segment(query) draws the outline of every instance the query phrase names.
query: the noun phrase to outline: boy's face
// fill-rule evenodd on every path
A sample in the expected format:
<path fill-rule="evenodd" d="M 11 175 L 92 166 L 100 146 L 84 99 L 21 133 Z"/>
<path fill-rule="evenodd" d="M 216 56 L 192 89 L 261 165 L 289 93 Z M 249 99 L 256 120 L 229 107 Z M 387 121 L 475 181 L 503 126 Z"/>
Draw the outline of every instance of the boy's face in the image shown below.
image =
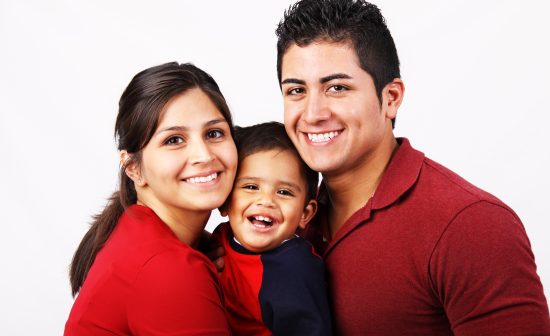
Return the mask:
<path fill-rule="evenodd" d="M 326 177 L 341 176 L 365 166 L 374 157 L 378 155 L 380 150 L 385 150 L 384 142 L 393 137 L 391 121 L 395 116 L 402 94 L 397 96 L 399 102 L 391 101 L 396 98 L 391 82 L 383 90 L 381 103 L 377 95 L 372 77 L 360 67 L 358 58 L 354 49 L 349 43 L 333 43 L 320 41 L 302 47 L 295 45 L 290 46 L 283 57 L 281 83 L 284 102 L 284 121 L 287 132 L 303 159 L 312 169 L 320 172 Z"/>
<path fill-rule="evenodd" d="M 285 240 L 293 237 L 297 227 L 304 228 L 315 212 L 316 204 L 314 200 L 306 202 L 307 187 L 300 170 L 300 164 L 294 153 L 288 150 L 273 149 L 266 151 L 261 151 L 248 156 L 240 163 L 239 170 L 230 199 L 228 214 L 232 229 L 237 240 L 248 250 L 257 253 L 271 250 L 277 247 Z"/>

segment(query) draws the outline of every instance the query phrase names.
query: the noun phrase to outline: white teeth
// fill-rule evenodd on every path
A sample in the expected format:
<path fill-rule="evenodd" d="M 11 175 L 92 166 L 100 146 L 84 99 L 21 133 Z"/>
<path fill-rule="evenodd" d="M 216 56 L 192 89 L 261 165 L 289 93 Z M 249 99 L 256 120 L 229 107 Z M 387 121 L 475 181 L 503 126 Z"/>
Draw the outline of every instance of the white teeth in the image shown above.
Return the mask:
<path fill-rule="evenodd" d="M 316 143 L 327 142 L 339 135 L 340 132 L 336 131 L 331 131 L 333 132 L 321 133 L 307 133 L 308 137 L 312 142 Z"/>
<path fill-rule="evenodd" d="M 214 173 L 212 174 L 207 176 L 197 177 L 192 177 L 184 180 L 187 182 L 195 184 L 209 182 L 217 178 L 218 174 L 219 173 Z"/>
<path fill-rule="evenodd" d="M 253 216 L 254 219 L 260 221 L 262 221 L 270 223 L 272 222 L 272 219 L 264 216 L 259 215 L 257 216 Z"/>

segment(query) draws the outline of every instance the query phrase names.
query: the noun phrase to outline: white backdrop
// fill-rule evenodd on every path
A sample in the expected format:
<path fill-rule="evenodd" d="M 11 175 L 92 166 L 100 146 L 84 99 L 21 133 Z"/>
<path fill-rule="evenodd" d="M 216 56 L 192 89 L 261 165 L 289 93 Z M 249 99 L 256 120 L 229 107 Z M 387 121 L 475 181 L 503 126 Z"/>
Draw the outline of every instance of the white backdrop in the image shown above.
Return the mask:
<path fill-rule="evenodd" d="M 282 119 L 282 104 L 275 71 L 276 54 L 274 28 L 291 1 L 77 1 L 61 0 L 41 1 L 1 0 L 0 9 L 0 335 L 60 335 L 72 303 L 67 273 L 72 254 L 87 228 L 91 216 L 102 208 L 106 198 L 116 187 L 118 161 L 113 135 L 118 98 L 133 75 L 144 68 L 169 61 L 191 61 L 214 76 L 226 97 L 239 125 Z M 406 88 L 405 100 L 398 114 L 396 134 L 409 137 L 414 146 L 474 183 L 496 195 L 516 210 L 523 221 L 531 241 L 547 297 L 550 293 L 550 231 L 545 211 L 550 205 L 550 153 L 548 146 L 550 51 L 548 42 L 550 1 L 457 1 L 425 0 L 415 1 L 381 0 L 376 2 L 382 10 L 397 44 Z M 216 215 L 211 220 L 210 229 L 221 219 Z"/>

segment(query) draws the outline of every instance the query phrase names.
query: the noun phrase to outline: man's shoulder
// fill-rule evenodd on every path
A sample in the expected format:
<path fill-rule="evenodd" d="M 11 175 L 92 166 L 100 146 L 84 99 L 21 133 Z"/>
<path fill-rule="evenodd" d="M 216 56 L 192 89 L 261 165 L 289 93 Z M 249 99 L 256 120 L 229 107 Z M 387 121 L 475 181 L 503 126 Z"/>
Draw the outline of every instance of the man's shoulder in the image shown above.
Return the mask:
<path fill-rule="evenodd" d="M 452 170 L 425 156 L 418 183 L 421 187 L 425 187 L 435 196 L 439 195 L 443 196 L 448 195 L 453 197 L 449 199 L 458 202 L 474 203 L 477 202 L 486 202 L 507 207 L 500 199 L 488 192 L 476 186 Z M 429 184 L 424 186 L 423 184 Z"/>

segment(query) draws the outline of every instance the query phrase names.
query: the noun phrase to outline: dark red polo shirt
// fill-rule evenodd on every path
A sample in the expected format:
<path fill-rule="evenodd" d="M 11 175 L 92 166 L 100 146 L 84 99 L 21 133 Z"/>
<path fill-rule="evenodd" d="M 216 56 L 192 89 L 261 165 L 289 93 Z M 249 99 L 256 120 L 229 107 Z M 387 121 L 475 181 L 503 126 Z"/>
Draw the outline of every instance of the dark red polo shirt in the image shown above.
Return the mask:
<path fill-rule="evenodd" d="M 322 206 L 315 223 L 311 223 L 304 235 L 313 242 L 317 251 L 323 254 L 328 272 L 336 335 L 550 335 L 550 324 L 548 308 L 527 236 L 521 221 L 512 210 L 495 197 L 477 188 L 446 168 L 425 157 L 423 153 L 412 148 L 407 139 L 398 139 L 400 146 L 393 157 L 372 199 L 348 219 L 331 240 L 327 235 L 326 210 Z M 326 191 L 323 185 L 320 192 L 320 203 L 326 202 Z"/>

